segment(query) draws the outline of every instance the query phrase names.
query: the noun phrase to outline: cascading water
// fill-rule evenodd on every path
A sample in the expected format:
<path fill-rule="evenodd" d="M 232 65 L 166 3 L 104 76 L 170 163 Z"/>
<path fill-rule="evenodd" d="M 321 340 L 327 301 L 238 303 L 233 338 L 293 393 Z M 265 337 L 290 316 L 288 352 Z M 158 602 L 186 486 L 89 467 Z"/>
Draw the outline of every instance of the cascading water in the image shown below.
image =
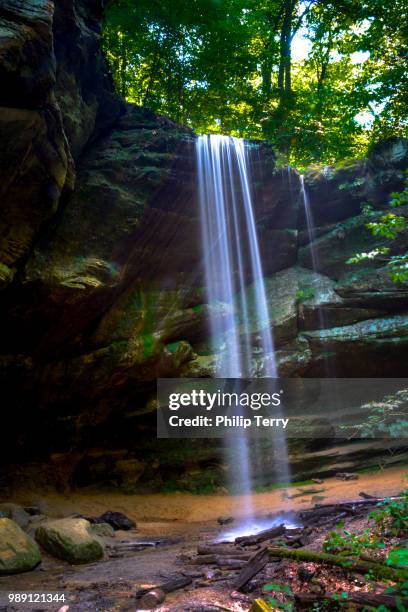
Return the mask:
<path fill-rule="evenodd" d="M 314 247 L 314 242 L 316 238 L 315 225 L 311 208 L 310 203 L 309 197 L 305 187 L 304 176 L 300 174 L 300 179 L 301 191 L 306 221 L 309 242 L 311 254 L 312 264 L 313 269 L 316 273 L 319 269 L 318 256 Z"/>
<path fill-rule="evenodd" d="M 207 298 L 209 304 L 223 307 L 211 309 L 210 324 L 212 352 L 218 355 L 217 376 L 223 378 L 236 378 L 251 377 L 254 373 L 254 363 L 261 361 L 263 376 L 273 379 L 277 376 L 273 338 L 267 300 L 261 255 L 256 226 L 251 191 L 251 181 L 245 143 L 242 139 L 216 135 L 198 137 L 196 147 L 198 171 L 198 183 Z M 247 519 L 239 533 L 256 532 L 257 525 L 253 518 L 252 489 L 253 482 L 248 438 L 235 436 L 226 439 L 226 450 L 230 467 L 230 487 L 237 489 L 243 495 L 240 506 Z M 276 436 L 274 443 L 275 452 L 284 468 L 279 477 L 280 481 L 289 482 L 289 475 L 286 442 L 284 436 Z"/>
<path fill-rule="evenodd" d="M 308 194 L 306 189 L 303 175 L 300 175 L 301 192 L 305 214 L 309 245 L 313 271 L 319 274 L 320 266 L 319 257 L 315 247 L 316 233 L 316 227 L 312 211 Z M 326 377 L 333 377 L 333 385 L 336 385 L 335 378 L 335 371 L 327 358 L 324 358 L 324 372 Z M 319 305 L 317 307 L 318 312 L 319 328 L 323 329 L 327 326 L 323 308 Z M 317 291 L 321 290 L 318 282 Z"/>
<path fill-rule="evenodd" d="M 251 337 L 247 295 L 245 289 L 250 279 L 253 284 L 254 296 L 255 324 L 260 333 L 262 353 L 266 359 L 265 376 L 276 377 L 276 369 L 273 340 L 268 311 L 261 257 L 253 211 L 247 158 L 243 139 L 215 135 L 198 137 L 197 144 L 198 177 L 202 232 L 204 249 L 207 296 L 210 303 L 223 302 L 230 310 L 222 317 L 210 317 L 211 333 L 214 351 L 219 350 L 217 344 L 221 338 L 229 345 L 221 352 L 218 375 L 225 378 L 237 378 L 251 375 L 254 347 Z"/>

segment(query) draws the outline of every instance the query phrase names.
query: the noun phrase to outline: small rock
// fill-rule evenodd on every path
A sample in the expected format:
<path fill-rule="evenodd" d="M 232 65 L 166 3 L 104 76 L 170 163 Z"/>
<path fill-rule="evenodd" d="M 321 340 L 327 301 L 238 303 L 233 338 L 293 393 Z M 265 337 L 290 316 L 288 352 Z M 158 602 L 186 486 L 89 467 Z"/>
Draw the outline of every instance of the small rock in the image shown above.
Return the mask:
<path fill-rule="evenodd" d="M 22 506 L 12 503 L 0 503 L 0 510 L 5 516 L 13 521 L 19 525 L 23 530 L 29 525 L 30 515 L 26 512 Z"/>
<path fill-rule="evenodd" d="M 42 515 L 43 515 L 43 513 L 39 507 L 37 506 L 25 506 L 23 510 L 31 516 Z"/>
<path fill-rule="evenodd" d="M 98 536 L 103 537 L 114 537 L 115 535 L 115 531 L 111 525 L 107 523 L 102 522 L 100 523 L 98 522 L 91 525 L 91 532 Z"/>
<path fill-rule="evenodd" d="M 323 479 L 319 478 L 313 478 L 311 479 L 313 483 L 318 484 L 323 484 Z"/>
<path fill-rule="evenodd" d="M 99 517 L 98 522 L 103 522 L 107 523 L 112 526 L 114 530 L 129 530 L 136 527 L 136 523 L 125 515 L 120 512 L 107 511 Z"/>
<path fill-rule="evenodd" d="M 0 575 L 18 573 L 33 570 L 41 561 L 41 556 L 40 551 L 35 541 L 22 530 L 18 524 L 8 518 L 0 518 Z"/>
<path fill-rule="evenodd" d="M 233 522 L 234 520 L 234 518 L 230 516 L 227 516 L 225 517 L 222 516 L 217 519 L 218 524 L 223 525 L 229 524 Z"/>
<path fill-rule="evenodd" d="M 36 529 L 35 536 L 36 540 L 47 552 L 56 557 L 65 560 L 72 564 L 90 563 L 103 558 L 104 550 L 102 543 L 91 533 L 89 522 L 83 519 L 67 518 L 49 521 L 41 525 Z"/>
<path fill-rule="evenodd" d="M 336 479 L 347 481 L 352 480 L 356 480 L 360 477 L 358 475 L 354 473 L 349 473 L 345 472 L 343 473 L 336 473 L 335 475 Z"/>

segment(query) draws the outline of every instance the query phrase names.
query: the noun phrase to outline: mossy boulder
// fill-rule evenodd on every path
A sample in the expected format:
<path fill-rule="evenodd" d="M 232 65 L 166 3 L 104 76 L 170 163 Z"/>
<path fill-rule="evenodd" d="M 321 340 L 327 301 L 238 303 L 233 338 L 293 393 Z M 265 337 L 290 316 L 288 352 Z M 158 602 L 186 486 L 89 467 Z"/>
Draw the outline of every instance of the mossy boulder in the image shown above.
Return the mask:
<path fill-rule="evenodd" d="M 115 537 L 115 531 L 109 523 L 103 522 L 100 523 L 95 523 L 91 525 L 91 530 L 94 535 L 101 537 Z"/>
<path fill-rule="evenodd" d="M 78 564 L 91 563 L 101 559 L 104 554 L 104 549 L 102 543 L 92 534 L 89 522 L 85 519 L 71 518 L 67 518 L 50 521 L 38 527 L 35 533 L 35 537 L 38 543 L 50 554 L 60 559 L 67 561 L 72 564 Z"/>
<path fill-rule="evenodd" d="M 40 551 L 35 541 L 22 530 L 17 523 L 7 518 L 0 518 L 0 575 L 19 573 L 33 570 L 41 561 L 41 556 Z"/>

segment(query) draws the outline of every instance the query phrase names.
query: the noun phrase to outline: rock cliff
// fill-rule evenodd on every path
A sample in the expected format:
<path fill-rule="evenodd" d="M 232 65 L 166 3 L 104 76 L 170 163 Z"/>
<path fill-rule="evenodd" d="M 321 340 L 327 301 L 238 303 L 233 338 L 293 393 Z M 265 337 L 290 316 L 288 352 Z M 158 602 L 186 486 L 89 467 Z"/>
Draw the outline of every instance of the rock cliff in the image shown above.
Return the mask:
<path fill-rule="evenodd" d="M 7 467 L 7 480 L 37 481 L 64 486 L 101 482 L 131 488 L 145 482 L 156 488 L 171 480 L 177 486 L 206 486 L 217 484 L 218 446 L 196 444 L 194 452 L 175 443 L 155 441 L 155 378 L 173 376 L 212 376 L 217 358 L 208 351 L 207 315 L 211 308 L 222 318 L 227 306 L 205 303 L 195 176 L 194 133 L 148 110 L 126 104 L 117 98 L 100 49 L 101 0 L 30 0 L 4 0 L 0 6 L 0 135 L 0 225 L 1 347 L 0 369 L 7 419 L 2 428 L 1 462 Z M 368 158 L 329 168 L 310 168 L 304 177 L 315 225 L 313 245 L 307 231 L 299 178 L 294 170 L 277 169 L 274 154 L 266 144 L 255 142 L 249 147 L 256 216 L 281 376 L 318 376 L 333 372 L 338 376 L 405 376 L 408 344 L 408 285 L 393 285 L 384 267 L 376 263 L 350 268 L 345 261 L 356 252 L 389 244 L 383 238 L 373 239 L 364 228 L 366 221 L 360 205 L 369 200 L 380 214 L 387 205 L 390 191 L 402 189 L 408 161 L 408 143 L 398 138 L 377 146 Z M 397 253 L 407 248 L 407 236 L 404 232 L 389 246 Z M 262 363 L 256 363 L 253 372 L 262 375 Z M 200 483 L 196 477 L 198 465 L 202 471 Z"/>

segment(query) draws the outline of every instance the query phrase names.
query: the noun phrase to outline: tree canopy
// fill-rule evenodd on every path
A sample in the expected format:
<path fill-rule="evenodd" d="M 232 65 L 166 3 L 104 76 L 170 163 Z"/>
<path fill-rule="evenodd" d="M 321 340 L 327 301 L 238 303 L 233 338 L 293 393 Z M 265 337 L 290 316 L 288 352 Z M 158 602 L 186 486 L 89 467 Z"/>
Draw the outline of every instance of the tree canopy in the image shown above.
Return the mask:
<path fill-rule="evenodd" d="M 104 47 L 118 91 L 127 100 L 150 108 L 202 133 L 220 133 L 270 140 L 287 160 L 299 166 L 315 162 L 331 163 L 342 158 L 362 154 L 372 143 L 390 135 L 407 134 L 408 58 L 408 8 L 405 0 L 167 0 L 112 0 L 107 4 L 104 32 Z"/>

